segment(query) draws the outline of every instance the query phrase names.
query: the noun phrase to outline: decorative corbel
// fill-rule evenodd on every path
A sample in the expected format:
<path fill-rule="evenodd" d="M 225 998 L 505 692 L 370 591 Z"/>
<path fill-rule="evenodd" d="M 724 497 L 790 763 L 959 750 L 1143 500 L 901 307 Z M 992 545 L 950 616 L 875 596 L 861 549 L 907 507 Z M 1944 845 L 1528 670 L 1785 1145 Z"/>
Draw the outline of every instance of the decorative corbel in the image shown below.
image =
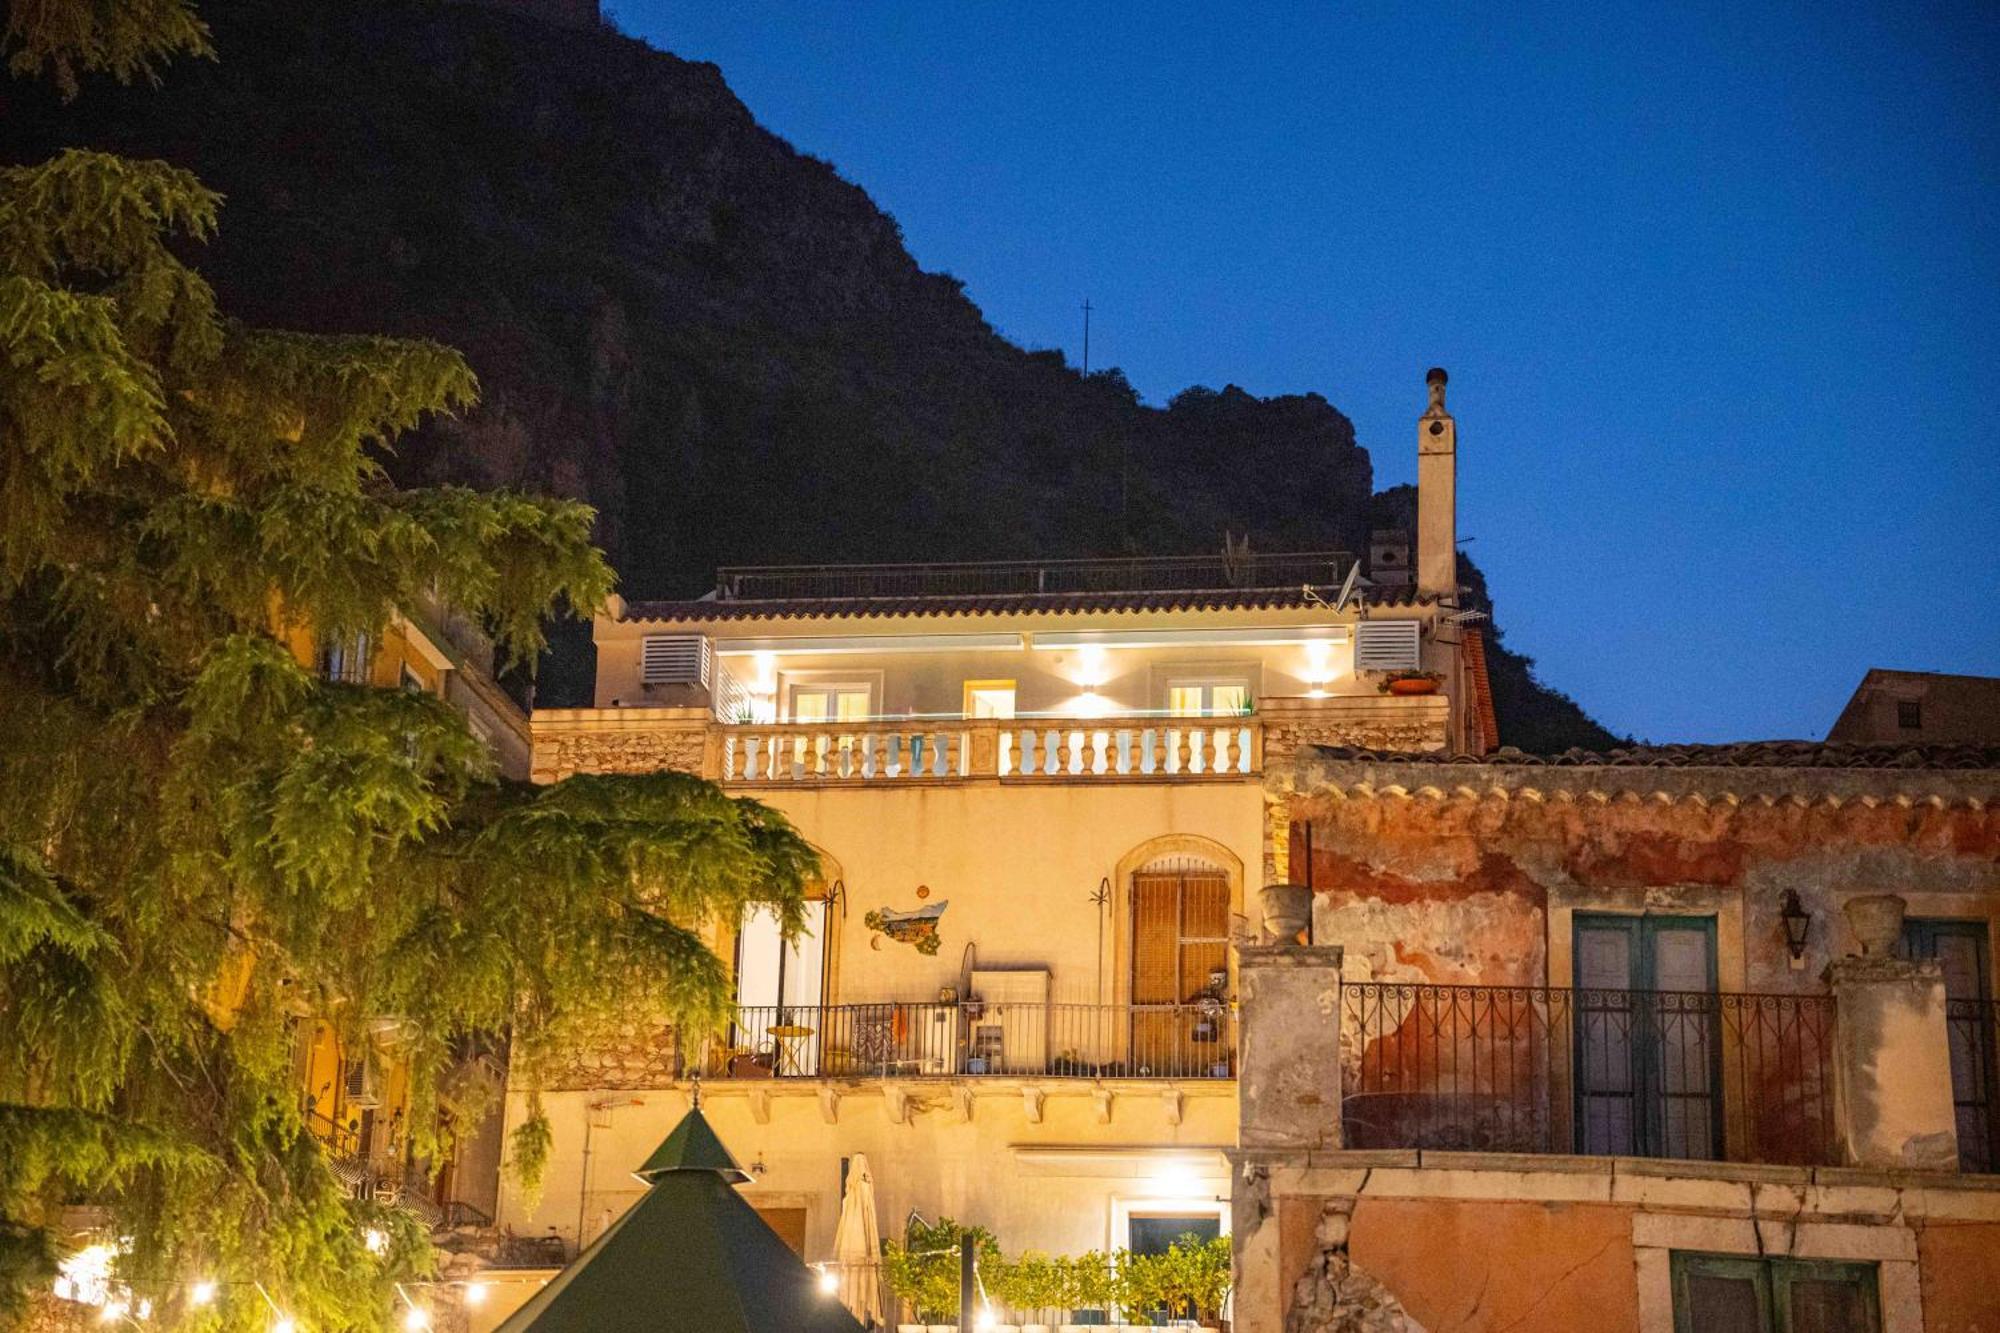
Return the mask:
<path fill-rule="evenodd" d="M 1046 1090 L 1037 1086 L 1029 1085 L 1022 1088 L 1024 1113 L 1027 1121 L 1032 1124 L 1039 1124 L 1043 1122 L 1046 1097 Z"/>
<path fill-rule="evenodd" d="M 824 1123 L 831 1125 L 838 1123 L 838 1109 L 840 1094 L 834 1087 L 822 1084 L 817 1093 L 820 1112 Z"/>
<path fill-rule="evenodd" d="M 1099 1088 L 1092 1091 L 1097 1123 L 1109 1125 L 1112 1121 L 1114 1094 L 1109 1088 Z"/>

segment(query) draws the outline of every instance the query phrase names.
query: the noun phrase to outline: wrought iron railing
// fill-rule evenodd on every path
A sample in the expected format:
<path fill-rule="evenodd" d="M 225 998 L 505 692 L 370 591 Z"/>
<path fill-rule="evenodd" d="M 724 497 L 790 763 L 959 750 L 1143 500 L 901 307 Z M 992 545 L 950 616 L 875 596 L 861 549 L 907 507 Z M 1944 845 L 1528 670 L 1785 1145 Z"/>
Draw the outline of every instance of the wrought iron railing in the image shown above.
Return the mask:
<path fill-rule="evenodd" d="M 1338 585 L 1355 562 L 1352 553 L 1337 551 L 1293 553 L 1252 553 L 1165 557 L 855 565 L 802 565 L 730 567 L 717 570 L 717 595 L 723 599 L 962 596 L 1088 592 L 1208 590 Z"/>
<path fill-rule="evenodd" d="M 974 1077 L 1225 1079 L 1235 1076 L 1235 1019 L 1225 1002 L 1214 1000 L 1182 1004 L 1099 1005 L 1033 1002 L 886 1003 L 815 1006 L 738 1007 L 718 1037 L 682 1050 L 683 1071 L 698 1065 L 709 1078 Z"/>
<path fill-rule="evenodd" d="M 1807 1164 L 1836 1162 L 1831 1064 L 1835 1014 L 1830 996 L 1407 984 L 1344 983 L 1340 993 L 1343 1141 L 1349 1147 L 1604 1154 Z"/>
<path fill-rule="evenodd" d="M 1948 999 L 1947 1004 L 1947 1028 L 1961 1170 L 1988 1173 L 2000 1170 L 2000 1069 L 2000 999 Z"/>

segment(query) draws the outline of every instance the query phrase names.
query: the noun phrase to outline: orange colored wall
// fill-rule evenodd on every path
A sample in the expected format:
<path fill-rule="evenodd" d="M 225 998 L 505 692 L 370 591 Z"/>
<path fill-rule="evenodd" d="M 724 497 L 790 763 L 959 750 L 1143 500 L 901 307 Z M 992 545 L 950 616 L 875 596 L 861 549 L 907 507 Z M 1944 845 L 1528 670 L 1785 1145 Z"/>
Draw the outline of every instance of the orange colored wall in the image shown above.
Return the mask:
<path fill-rule="evenodd" d="M 1932 1224 L 1918 1234 L 1922 1297 L 1926 1333 L 1992 1333 L 2000 1328 L 2000 1224 Z"/>
<path fill-rule="evenodd" d="M 1631 1209 L 1614 1205 L 1359 1198 L 1348 1231 L 1350 1261 L 1388 1288 L 1421 1326 L 1431 1329 L 1589 1329 L 1593 1333 L 1627 1333 L 1639 1324 Z M 1280 1199 L 1280 1271 L 1286 1296 L 1315 1253 L 1314 1233 L 1321 1213 L 1318 1199 Z"/>

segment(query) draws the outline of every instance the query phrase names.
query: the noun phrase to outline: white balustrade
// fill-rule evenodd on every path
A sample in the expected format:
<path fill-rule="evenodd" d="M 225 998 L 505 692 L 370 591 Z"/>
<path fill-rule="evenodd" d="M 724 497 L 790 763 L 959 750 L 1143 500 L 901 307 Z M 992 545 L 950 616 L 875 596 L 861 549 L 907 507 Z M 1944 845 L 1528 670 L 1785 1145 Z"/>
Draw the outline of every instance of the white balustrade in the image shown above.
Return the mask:
<path fill-rule="evenodd" d="M 1248 774 L 1254 771 L 1253 723 L 1196 719 L 1135 720 L 1063 725 L 1017 724 L 1008 733 L 1017 743 L 1001 747 L 1000 776 L 1139 777 Z"/>
<path fill-rule="evenodd" d="M 720 778 L 725 782 L 767 784 L 846 782 L 900 782 L 979 777 L 1157 778 L 1244 775 L 1256 772 L 1255 721 L 1234 719 L 1133 719 L 1080 722 L 896 722 L 734 725 L 720 727 Z"/>
<path fill-rule="evenodd" d="M 968 753 L 963 725 L 910 723 L 741 725 L 724 728 L 721 750 L 721 776 L 724 781 L 764 783 L 915 780 L 965 776 Z"/>

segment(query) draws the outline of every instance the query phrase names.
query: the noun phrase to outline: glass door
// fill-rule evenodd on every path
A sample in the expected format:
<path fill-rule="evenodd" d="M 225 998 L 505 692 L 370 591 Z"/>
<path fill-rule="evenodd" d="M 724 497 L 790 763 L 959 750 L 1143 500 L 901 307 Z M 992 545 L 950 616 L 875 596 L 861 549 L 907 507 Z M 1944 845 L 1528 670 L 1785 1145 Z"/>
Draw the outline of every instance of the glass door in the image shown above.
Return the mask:
<path fill-rule="evenodd" d="M 1713 918 L 1578 913 L 1574 919 L 1576 1140 L 1580 1153 L 1708 1159 L 1720 1157 L 1722 1146 L 1718 1100 L 1720 1051 Z"/>
<path fill-rule="evenodd" d="M 738 935 L 736 955 L 736 1020 L 732 1044 L 756 1067 L 767 1068 L 778 1077 L 816 1074 L 823 1016 L 822 997 L 825 952 L 823 938 L 827 904 L 824 899 L 805 902 L 805 928 L 790 942 L 783 938 L 777 916 L 770 908 L 754 904 L 746 907 Z"/>
<path fill-rule="evenodd" d="M 1911 959 L 1937 960 L 1942 964 L 1947 1004 L 1947 1026 L 1961 1168 L 1967 1171 L 1988 1172 L 1996 1169 L 1996 1145 L 2000 1145 L 2000 1133 L 1996 1133 L 1996 1047 L 1995 1012 L 1989 967 L 1988 928 L 1984 921 L 1912 918 L 1905 921 L 1901 951 Z"/>

